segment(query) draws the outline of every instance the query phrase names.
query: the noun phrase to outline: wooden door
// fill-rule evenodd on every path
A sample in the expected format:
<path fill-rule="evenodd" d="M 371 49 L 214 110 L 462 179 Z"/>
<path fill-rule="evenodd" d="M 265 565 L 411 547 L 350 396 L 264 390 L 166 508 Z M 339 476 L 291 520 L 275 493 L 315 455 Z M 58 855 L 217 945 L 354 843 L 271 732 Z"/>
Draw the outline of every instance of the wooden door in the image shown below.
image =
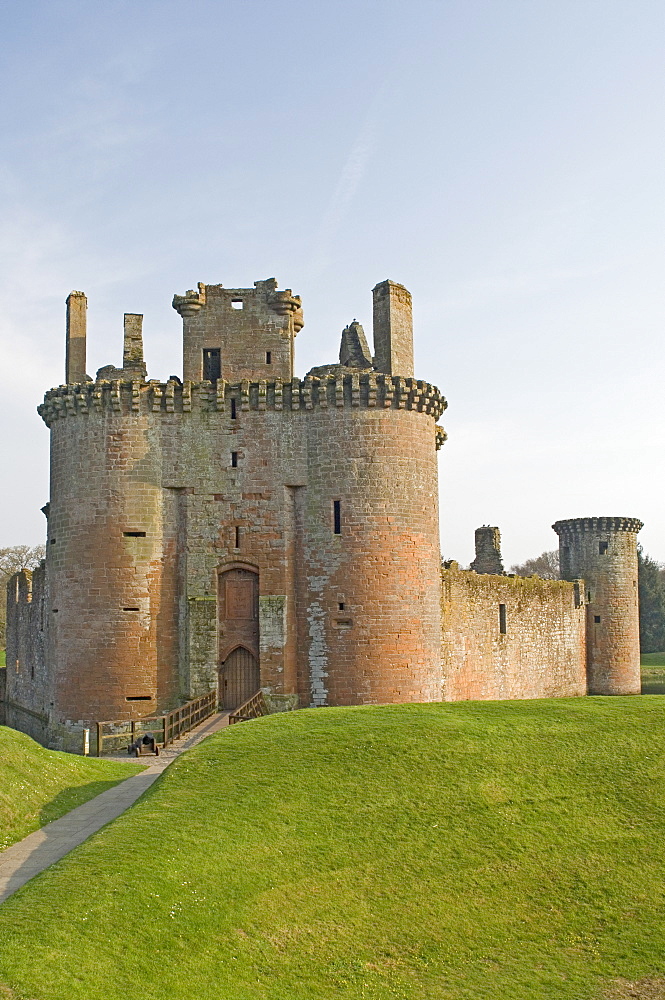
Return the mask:
<path fill-rule="evenodd" d="M 225 709 L 234 709 L 238 707 L 258 692 L 260 685 L 260 675 L 259 666 L 255 656 L 248 650 L 243 647 L 237 647 L 230 654 L 221 666 L 219 676 L 219 702 L 221 707 Z"/>

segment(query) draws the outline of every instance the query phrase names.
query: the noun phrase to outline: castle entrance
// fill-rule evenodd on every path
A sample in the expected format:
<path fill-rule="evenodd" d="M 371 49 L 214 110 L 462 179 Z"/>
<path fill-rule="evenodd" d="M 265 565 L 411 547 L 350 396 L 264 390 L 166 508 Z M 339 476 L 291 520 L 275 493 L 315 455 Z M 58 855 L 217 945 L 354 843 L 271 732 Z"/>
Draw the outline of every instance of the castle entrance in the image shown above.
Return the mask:
<path fill-rule="evenodd" d="M 260 690 L 260 672 L 258 663 L 255 656 L 248 650 L 242 647 L 236 647 L 220 667 L 219 678 L 219 700 L 220 708 L 232 710 L 240 706 Z"/>
<path fill-rule="evenodd" d="M 260 687 L 260 671 L 258 655 L 259 630 L 258 623 L 258 574 L 253 568 L 235 565 L 221 572 L 219 576 L 218 598 L 220 655 L 219 668 L 219 703 L 221 708 L 233 710 L 257 693 Z"/>

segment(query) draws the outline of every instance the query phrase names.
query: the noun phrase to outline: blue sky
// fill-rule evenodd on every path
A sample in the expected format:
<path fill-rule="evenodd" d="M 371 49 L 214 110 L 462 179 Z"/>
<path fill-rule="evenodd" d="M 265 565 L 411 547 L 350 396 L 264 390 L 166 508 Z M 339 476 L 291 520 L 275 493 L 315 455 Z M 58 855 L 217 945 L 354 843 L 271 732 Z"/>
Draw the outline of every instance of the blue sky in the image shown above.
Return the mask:
<path fill-rule="evenodd" d="M 4 380 L 0 545 L 42 541 L 45 525 L 39 509 L 48 497 L 48 433 L 34 411 L 46 389 L 63 381 L 65 297 L 74 288 L 88 294 L 89 370 L 120 361 L 123 312 L 142 312 L 150 376 L 180 372 L 180 320 L 169 302 L 199 281 L 246 287 L 270 275 L 303 296 L 306 323 L 297 344 L 297 374 L 336 358 L 341 328 L 356 316 L 371 331 L 371 287 L 388 276 L 413 292 L 417 375 L 438 385 L 450 402 L 443 420 L 450 438 L 440 454 L 442 554 L 469 563 L 476 525 L 499 524 L 507 565 L 557 545 L 550 523 L 561 517 L 615 514 L 641 517 L 646 551 L 665 562 L 663 506 L 663 348 L 665 7 L 660 0 L 443 0 L 318 2 L 29 2 L 2 5 L 0 214 L 0 355 Z"/>

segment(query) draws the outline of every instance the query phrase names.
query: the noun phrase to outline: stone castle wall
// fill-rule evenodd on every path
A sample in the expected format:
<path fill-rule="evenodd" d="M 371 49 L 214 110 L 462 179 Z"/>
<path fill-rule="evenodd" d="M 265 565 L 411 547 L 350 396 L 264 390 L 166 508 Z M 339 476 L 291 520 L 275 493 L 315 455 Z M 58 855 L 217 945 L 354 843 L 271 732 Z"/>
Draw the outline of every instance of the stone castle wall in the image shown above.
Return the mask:
<path fill-rule="evenodd" d="M 72 724 L 88 719 L 132 718 L 160 711 L 216 687 L 219 667 L 239 641 L 260 659 L 261 685 L 268 694 L 307 705 L 422 700 L 440 698 L 440 629 L 438 590 L 439 567 L 435 422 L 446 403 L 431 385 L 411 378 L 347 371 L 320 378 L 185 384 L 122 379 L 64 387 L 49 392 L 40 411 L 52 432 L 52 472 L 47 559 L 49 587 L 48 660 L 59 665 L 52 713 Z M 255 573 L 258 586 L 258 627 L 255 634 L 225 619 L 223 594 L 227 571 Z"/>
<path fill-rule="evenodd" d="M 132 719 L 162 712 L 218 686 L 224 705 L 234 708 L 261 688 L 274 707 L 581 695 L 587 690 L 587 669 L 605 694 L 631 690 L 637 644 L 634 535 L 615 526 L 598 562 L 580 531 L 561 556 L 570 573 L 589 577 L 588 584 L 484 575 L 502 572 L 498 529 L 486 526 L 477 532 L 476 573 L 440 568 L 436 450 L 446 438 L 437 421 L 447 404 L 435 387 L 413 377 L 411 294 L 388 280 L 374 288 L 374 358 L 357 320 L 343 331 L 339 363 L 313 369 L 305 379 L 293 378 L 294 339 L 303 325 L 301 300 L 269 278 L 246 290 L 203 284 L 172 301 L 183 320 L 184 379 L 148 380 L 143 355 L 141 315 L 125 314 L 123 367 L 104 366 L 94 382 L 85 375 L 86 298 L 80 291 L 68 297 L 67 384 L 48 392 L 39 411 L 51 432 L 51 492 L 45 565 L 33 574 L 17 573 L 8 589 L 7 710 L 22 713 L 16 725 L 55 747 L 80 750 L 82 729 L 92 721 Z M 604 631 L 592 629 L 599 614 Z"/>
<path fill-rule="evenodd" d="M 586 695 L 585 612 L 578 583 L 480 574 L 460 570 L 453 565 L 442 572 L 443 667 L 445 700 L 537 698 Z"/>
<path fill-rule="evenodd" d="M 565 578 L 584 577 L 586 590 L 587 652 L 588 689 L 590 694 L 640 694 L 641 688 L 639 633 L 637 534 L 643 525 L 638 519 L 619 517 L 579 518 L 556 522 L 553 528 L 559 534 L 561 574 Z"/>

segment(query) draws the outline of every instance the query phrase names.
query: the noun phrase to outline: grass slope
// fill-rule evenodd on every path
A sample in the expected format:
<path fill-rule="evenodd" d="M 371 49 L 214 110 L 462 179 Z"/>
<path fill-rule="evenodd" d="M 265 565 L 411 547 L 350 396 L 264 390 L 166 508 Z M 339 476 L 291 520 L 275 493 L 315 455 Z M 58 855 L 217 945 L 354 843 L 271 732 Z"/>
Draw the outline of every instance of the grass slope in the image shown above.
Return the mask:
<path fill-rule="evenodd" d="M 309 710 L 265 718 L 220 732 L 177 760 L 131 810 L 0 906 L 0 993 L 26 1000 L 213 1000 L 311 1000 L 342 997 L 352 1000 L 596 999 L 616 977 L 631 981 L 665 974 L 665 893 L 661 846 L 665 838 L 665 699 L 638 697 Z"/>
<path fill-rule="evenodd" d="M 653 653 L 642 653 L 641 659 L 642 694 L 665 694 L 665 652 L 655 652 Z"/>
<path fill-rule="evenodd" d="M 0 851 L 35 830 L 144 768 L 140 766 L 87 758 L 45 749 L 24 734 L 0 725 Z"/>

